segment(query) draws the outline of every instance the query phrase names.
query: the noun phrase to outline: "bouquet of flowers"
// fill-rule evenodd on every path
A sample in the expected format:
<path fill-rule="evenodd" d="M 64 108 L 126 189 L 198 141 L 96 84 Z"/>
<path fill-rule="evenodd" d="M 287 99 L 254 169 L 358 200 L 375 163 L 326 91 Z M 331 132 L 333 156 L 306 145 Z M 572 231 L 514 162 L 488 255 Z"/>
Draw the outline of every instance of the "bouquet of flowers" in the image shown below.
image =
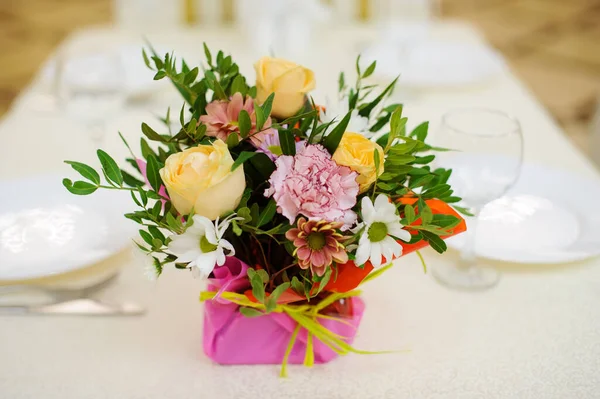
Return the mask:
<path fill-rule="evenodd" d="M 174 131 L 169 109 L 161 133 L 143 122 L 140 154 L 131 153 L 127 170 L 121 168 L 105 151 L 97 150 L 104 182 L 95 168 L 75 161 L 67 161 L 85 180 L 63 180 L 65 186 L 72 194 L 86 195 L 100 189 L 128 190 L 139 209 L 124 216 L 141 225 L 137 246 L 152 259 L 152 273 L 158 277 L 167 266 L 189 271 L 208 281 L 208 289 L 199 298 L 205 302 L 204 353 L 220 364 L 283 363 L 282 374 L 287 363 L 303 363 L 310 366 L 356 350 L 350 345 L 365 307 L 355 288 L 386 270 L 394 259 L 428 245 L 441 253 L 447 249 L 443 239 L 465 230 L 465 223 L 449 204 L 459 201 L 447 183 L 451 170 L 429 167 L 439 149 L 425 143 L 429 123 L 423 123 L 408 133 L 400 104 L 385 104 L 397 81 L 382 89 L 364 82 L 375 71 L 375 62 L 363 70 L 357 59 L 355 84 L 347 85 L 343 72 L 339 78 L 339 102 L 319 107 L 307 94 L 316 86 L 313 71 L 288 61 L 266 57 L 255 63 L 256 81 L 251 85 L 230 57 L 219 51 L 214 58 L 205 44 L 206 66 L 191 68 L 183 61 L 179 64 L 171 54 L 142 53 L 147 66 L 156 72 L 155 79 L 170 79 L 185 101 L 179 115 L 179 128 Z"/>

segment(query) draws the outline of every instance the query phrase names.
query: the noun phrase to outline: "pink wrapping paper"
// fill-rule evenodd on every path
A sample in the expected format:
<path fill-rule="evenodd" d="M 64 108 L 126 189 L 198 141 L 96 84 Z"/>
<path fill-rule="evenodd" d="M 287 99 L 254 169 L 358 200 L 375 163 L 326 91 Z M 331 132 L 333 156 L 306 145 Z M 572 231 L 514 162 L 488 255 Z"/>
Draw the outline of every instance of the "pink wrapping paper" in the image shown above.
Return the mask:
<path fill-rule="evenodd" d="M 205 354 L 215 362 L 226 365 L 243 364 L 281 364 L 296 324 L 290 317 L 282 313 L 272 313 L 261 317 L 249 318 L 238 313 L 238 306 L 217 298 L 205 302 L 204 317 L 203 346 Z M 209 280 L 209 290 L 214 291 L 238 291 L 251 286 L 246 277 L 247 265 L 235 258 L 228 258 L 227 264 L 214 270 L 215 278 Z M 352 301 L 352 317 L 344 318 L 344 322 L 327 319 L 320 319 L 321 324 L 333 332 L 347 338 L 346 343 L 352 343 L 365 309 L 364 301 L 357 297 L 352 297 L 345 300 Z M 306 352 L 307 330 L 301 328 L 287 364 L 303 364 Z M 328 362 L 337 356 L 335 352 L 316 338 L 313 338 L 314 358 L 316 364 Z"/>

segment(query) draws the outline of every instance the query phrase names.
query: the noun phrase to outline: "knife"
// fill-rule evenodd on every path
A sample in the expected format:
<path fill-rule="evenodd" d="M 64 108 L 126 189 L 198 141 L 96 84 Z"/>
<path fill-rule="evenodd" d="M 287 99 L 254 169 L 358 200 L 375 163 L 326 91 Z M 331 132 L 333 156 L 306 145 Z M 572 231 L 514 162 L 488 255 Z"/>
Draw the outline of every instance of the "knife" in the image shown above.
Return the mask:
<path fill-rule="evenodd" d="M 42 305 L 0 306 L 0 315 L 65 315 L 88 316 L 135 316 L 145 314 L 145 309 L 139 305 L 130 302 L 126 302 L 111 304 L 99 300 L 88 298 L 78 298 L 55 303 Z"/>

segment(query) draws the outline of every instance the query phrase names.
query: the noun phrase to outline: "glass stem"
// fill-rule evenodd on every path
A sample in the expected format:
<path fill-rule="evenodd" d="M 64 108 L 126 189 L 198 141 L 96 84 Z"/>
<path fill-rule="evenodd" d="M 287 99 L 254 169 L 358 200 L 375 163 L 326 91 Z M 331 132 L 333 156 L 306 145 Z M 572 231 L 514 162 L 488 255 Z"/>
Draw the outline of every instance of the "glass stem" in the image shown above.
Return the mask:
<path fill-rule="evenodd" d="M 465 244 L 461 252 L 459 265 L 461 269 L 470 270 L 476 267 L 476 239 L 477 229 L 479 222 L 479 216 L 481 208 L 477 207 L 472 209 L 473 216 L 469 224 L 469 227 L 466 233 L 466 239 Z"/>

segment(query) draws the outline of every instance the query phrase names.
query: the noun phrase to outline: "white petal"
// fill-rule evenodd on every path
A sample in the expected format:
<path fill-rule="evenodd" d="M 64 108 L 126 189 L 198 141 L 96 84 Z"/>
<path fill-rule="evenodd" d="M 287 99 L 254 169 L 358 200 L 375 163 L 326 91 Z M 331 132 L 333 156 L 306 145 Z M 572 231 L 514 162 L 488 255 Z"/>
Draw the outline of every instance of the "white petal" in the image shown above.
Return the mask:
<path fill-rule="evenodd" d="M 369 225 L 373 222 L 375 215 L 375 210 L 373 206 L 373 204 L 368 196 L 366 196 L 362 198 L 361 203 L 361 211 L 363 222 L 368 225 Z"/>
<path fill-rule="evenodd" d="M 201 276 L 208 277 L 213 270 L 216 264 L 217 259 L 217 255 L 216 251 L 211 252 L 202 254 L 196 258 L 195 263 L 196 268 L 200 271 Z"/>
<path fill-rule="evenodd" d="M 360 266 L 367 262 L 369 260 L 371 249 L 371 243 L 367 236 L 365 232 L 359 241 L 358 248 L 355 255 L 355 263 Z"/>
<path fill-rule="evenodd" d="M 388 245 L 383 244 L 382 247 L 382 254 L 384 258 L 385 256 L 386 262 L 387 263 L 388 263 L 392 261 L 394 257 L 394 252 L 392 247 Z M 384 243 L 385 241 L 381 242 Z"/>
<path fill-rule="evenodd" d="M 205 235 L 206 226 L 206 222 L 207 220 L 210 224 L 211 223 L 209 219 L 203 216 L 198 215 L 194 215 L 193 218 L 193 224 L 186 231 L 190 231 L 194 232 L 199 235 Z"/>
<path fill-rule="evenodd" d="M 227 256 L 235 256 L 235 250 L 233 246 L 229 241 L 223 239 L 219 241 L 219 247 L 220 247 L 227 251 Z"/>
<path fill-rule="evenodd" d="M 390 249 L 395 257 L 398 257 L 402 255 L 402 253 L 403 249 L 401 245 L 391 237 L 388 236 L 381 242 L 383 246 Z"/>
<path fill-rule="evenodd" d="M 391 205 L 387 196 L 383 194 L 380 194 L 376 197 L 374 205 L 375 210 L 378 210 L 383 208 L 387 205 Z"/>
<path fill-rule="evenodd" d="M 215 227 L 212 222 L 208 219 L 204 218 L 206 220 L 202 220 L 201 223 L 204 227 L 205 231 L 204 234 L 208 242 L 214 245 L 217 245 L 218 241 L 218 239 L 216 233 Z"/>
<path fill-rule="evenodd" d="M 184 253 L 194 249 L 199 249 L 199 243 L 200 237 L 193 235 L 185 233 L 184 234 L 175 236 L 172 237 L 172 241 L 168 244 L 168 249 L 172 254 L 177 256 Z"/>
<path fill-rule="evenodd" d="M 221 266 L 225 263 L 226 259 L 223 249 L 220 247 L 219 247 L 214 251 L 216 254 L 216 261 L 217 265 Z"/>
<path fill-rule="evenodd" d="M 370 260 L 374 268 L 377 268 L 381 266 L 382 262 L 382 253 L 381 242 L 377 242 L 375 243 L 371 243 L 371 249 Z"/>
<path fill-rule="evenodd" d="M 178 257 L 177 258 L 177 263 L 182 263 L 195 262 L 198 257 L 203 255 L 203 252 L 198 248 L 196 249 L 192 249 L 186 252 L 178 254 L 173 254 Z"/>
<path fill-rule="evenodd" d="M 386 225 L 388 229 L 388 234 L 402 240 L 403 241 L 407 242 L 411 240 L 412 236 L 407 230 L 403 229 L 402 225 L 399 223 L 388 223 Z"/>

